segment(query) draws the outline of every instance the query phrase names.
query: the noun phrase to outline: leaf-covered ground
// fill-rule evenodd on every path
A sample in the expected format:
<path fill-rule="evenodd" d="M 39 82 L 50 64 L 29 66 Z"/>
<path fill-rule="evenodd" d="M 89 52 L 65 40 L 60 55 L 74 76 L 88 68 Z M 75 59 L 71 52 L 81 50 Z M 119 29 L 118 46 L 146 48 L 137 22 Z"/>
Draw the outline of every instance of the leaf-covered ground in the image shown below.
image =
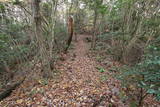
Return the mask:
<path fill-rule="evenodd" d="M 118 81 L 111 76 L 107 69 L 103 68 L 99 68 L 100 64 L 91 57 L 90 58 L 88 54 L 89 52 L 89 43 L 85 42 L 86 35 L 79 35 L 78 40 L 78 42 L 74 42 L 74 45 L 73 49 L 71 49 L 67 55 L 62 55 L 65 60 L 63 61 L 58 62 L 57 67 L 58 70 L 56 74 L 54 79 L 48 80 L 43 79 L 33 80 L 29 80 L 29 79 L 23 83 L 20 87 L 13 91 L 13 92 L 10 97 L 6 98 L 5 100 L 1 101 L 0 106 L 3 107 L 5 106 L 10 107 L 128 107 L 128 105 L 123 104 L 119 97 L 120 89 L 119 91 L 120 84 Z"/>

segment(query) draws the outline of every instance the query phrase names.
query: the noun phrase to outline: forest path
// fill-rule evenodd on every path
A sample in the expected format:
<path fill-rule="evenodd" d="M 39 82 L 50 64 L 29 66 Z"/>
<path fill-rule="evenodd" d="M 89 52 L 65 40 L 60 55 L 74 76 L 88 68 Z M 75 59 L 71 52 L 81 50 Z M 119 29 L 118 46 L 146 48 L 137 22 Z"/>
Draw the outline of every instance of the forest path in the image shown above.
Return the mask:
<path fill-rule="evenodd" d="M 120 101 L 117 100 L 117 96 L 113 95 L 119 90 L 115 88 L 114 84 L 116 81 L 108 76 L 106 80 L 102 81 L 102 79 L 106 78 L 106 77 L 95 68 L 99 66 L 99 65 L 94 59 L 88 56 L 89 49 L 90 44 L 85 41 L 86 37 L 89 37 L 86 35 L 78 35 L 78 41 L 73 43 L 74 45 L 74 49 L 70 50 L 66 58 L 67 58 L 60 67 L 59 69 L 63 72 L 61 82 L 58 83 L 59 86 L 60 87 L 53 91 L 52 92 L 54 96 L 54 101 L 52 98 L 52 103 L 53 103 L 57 106 L 77 107 L 109 107 L 109 105 L 117 105 L 118 107 L 122 107 L 119 105 L 122 105 Z M 109 89 L 111 88 L 115 89 L 113 90 Z M 111 87 L 108 86 L 110 85 Z"/>
<path fill-rule="evenodd" d="M 73 42 L 73 49 L 70 49 L 68 53 L 65 57 L 63 61 L 58 62 L 57 69 L 61 71 L 59 76 L 55 76 L 55 77 L 56 78 L 49 81 L 48 80 L 47 85 L 43 85 L 47 82 L 38 80 L 39 84 L 34 85 L 30 90 L 26 89 L 30 87 L 26 87 L 21 86 L 20 91 L 16 90 L 13 92 L 11 96 L 7 98 L 2 102 L 0 104 L 1 106 L 8 105 L 8 107 L 21 107 L 125 107 L 119 99 L 118 95 L 119 91 L 117 87 L 117 80 L 116 80 L 110 76 L 108 70 L 106 70 L 103 73 L 98 71 L 96 67 L 100 66 L 99 65 L 97 61 L 96 63 L 95 58 L 89 57 L 88 52 L 89 53 L 90 44 L 87 42 L 85 40 L 88 35 L 77 35 L 78 39 L 78 41 L 77 42 Z M 23 85 L 29 84 L 32 82 L 25 82 L 27 83 Z"/>

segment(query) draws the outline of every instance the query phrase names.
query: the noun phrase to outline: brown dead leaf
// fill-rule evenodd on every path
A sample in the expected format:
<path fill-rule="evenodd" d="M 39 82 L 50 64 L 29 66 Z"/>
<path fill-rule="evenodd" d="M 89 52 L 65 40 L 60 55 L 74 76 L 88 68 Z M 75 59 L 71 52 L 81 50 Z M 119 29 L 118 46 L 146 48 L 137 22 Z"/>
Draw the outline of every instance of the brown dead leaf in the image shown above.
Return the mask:
<path fill-rule="evenodd" d="M 21 104 L 23 101 L 23 99 L 19 99 L 15 102 L 17 102 L 17 104 Z"/>

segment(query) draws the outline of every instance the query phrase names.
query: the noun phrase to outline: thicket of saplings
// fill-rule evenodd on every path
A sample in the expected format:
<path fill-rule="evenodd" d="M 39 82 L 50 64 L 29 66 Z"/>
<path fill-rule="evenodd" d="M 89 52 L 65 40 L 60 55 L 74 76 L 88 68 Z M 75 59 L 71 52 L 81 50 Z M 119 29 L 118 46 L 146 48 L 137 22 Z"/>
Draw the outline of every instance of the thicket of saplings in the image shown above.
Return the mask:
<path fill-rule="evenodd" d="M 160 26 L 160 17 L 159 13 L 156 9 L 156 5 L 158 1 L 152 2 L 147 0 L 147 1 L 140 2 L 136 1 L 132 2 L 117 2 L 117 5 L 122 5 L 112 10 L 115 13 L 106 16 L 106 22 L 108 26 L 109 32 L 107 33 L 102 33 L 98 35 L 98 39 L 97 44 L 95 49 L 100 51 L 101 50 L 105 50 L 103 53 L 107 55 L 111 55 L 114 60 L 120 62 L 123 66 L 117 68 L 117 78 L 121 80 L 122 85 L 122 89 L 120 94 L 122 98 L 125 102 L 126 100 L 130 101 L 132 106 L 142 106 L 144 100 L 147 96 L 152 95 L 156 100 L 160 100 L 160 30 L 159 32 Z M 145 16 L 144 12 L 147 10 L 153 12 Z M 103 61 L 105 60 L 105 56 L 101 58 L 98 58 L 98 60 Z M 136 7 L 137 2 L 141 7 Z M 124 12 L 124 9 L 127 9 L 126 12 Z M 148 2 L 151 5 L 147 5 Z"/>

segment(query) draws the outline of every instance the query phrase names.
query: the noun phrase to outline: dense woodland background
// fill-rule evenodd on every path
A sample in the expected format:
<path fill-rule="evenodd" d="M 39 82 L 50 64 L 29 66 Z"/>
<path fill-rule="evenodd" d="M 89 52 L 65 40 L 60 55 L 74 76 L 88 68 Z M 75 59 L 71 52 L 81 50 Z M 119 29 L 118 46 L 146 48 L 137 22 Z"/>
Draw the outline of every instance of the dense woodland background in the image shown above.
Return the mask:
<path fill-rule="evenodd" d="M 91 35 L 86 37 L 84 40 L 90 44 L 90 49 L 91 57 L 95 59 L 99 63 L 104 66 L 97 69 L 101 72 L 105 72 L 103 68 L 110 66 L 110 62 L 109 58 L 114 62 L 118 62 L 120 66 L 113 66 L 106 72 L 112 72 L 112 76 L 119 80 L 121 84 L 120 92 L 121 100 L 125 101 L 132 107 L 143 106 L 145 100 L 149 95 L 155 102 L 160 100 L 160 0 L 0 0 L 0 86 L 1 90 L 0 97 L 1 100 L 5 98 L 18 86 L 25 81 L 26 78 L 32 79 L 38 78 L 43 78 L 43 80 L 47 81 L 54 78 L 54 74 L 58 72 L 56 66 L 58 61 L 65 60 L 64 50 L 67 46 L 66 43 L 70 35 L 70 31 L 68 31 L 68 18 L 72 17 L 74 21 L 73 27 L 74 31 L 72 41 L 76 42 L 76 38 L 80 35 Z M 73 44 L 70 45 L 69 49 L 74 48 Z M 152 107 L 151 103 L 148 107 Z M 114 107 L 112 104 L 110 107 Z M 153 107 L 159 107 L 157 105 Z"/>

